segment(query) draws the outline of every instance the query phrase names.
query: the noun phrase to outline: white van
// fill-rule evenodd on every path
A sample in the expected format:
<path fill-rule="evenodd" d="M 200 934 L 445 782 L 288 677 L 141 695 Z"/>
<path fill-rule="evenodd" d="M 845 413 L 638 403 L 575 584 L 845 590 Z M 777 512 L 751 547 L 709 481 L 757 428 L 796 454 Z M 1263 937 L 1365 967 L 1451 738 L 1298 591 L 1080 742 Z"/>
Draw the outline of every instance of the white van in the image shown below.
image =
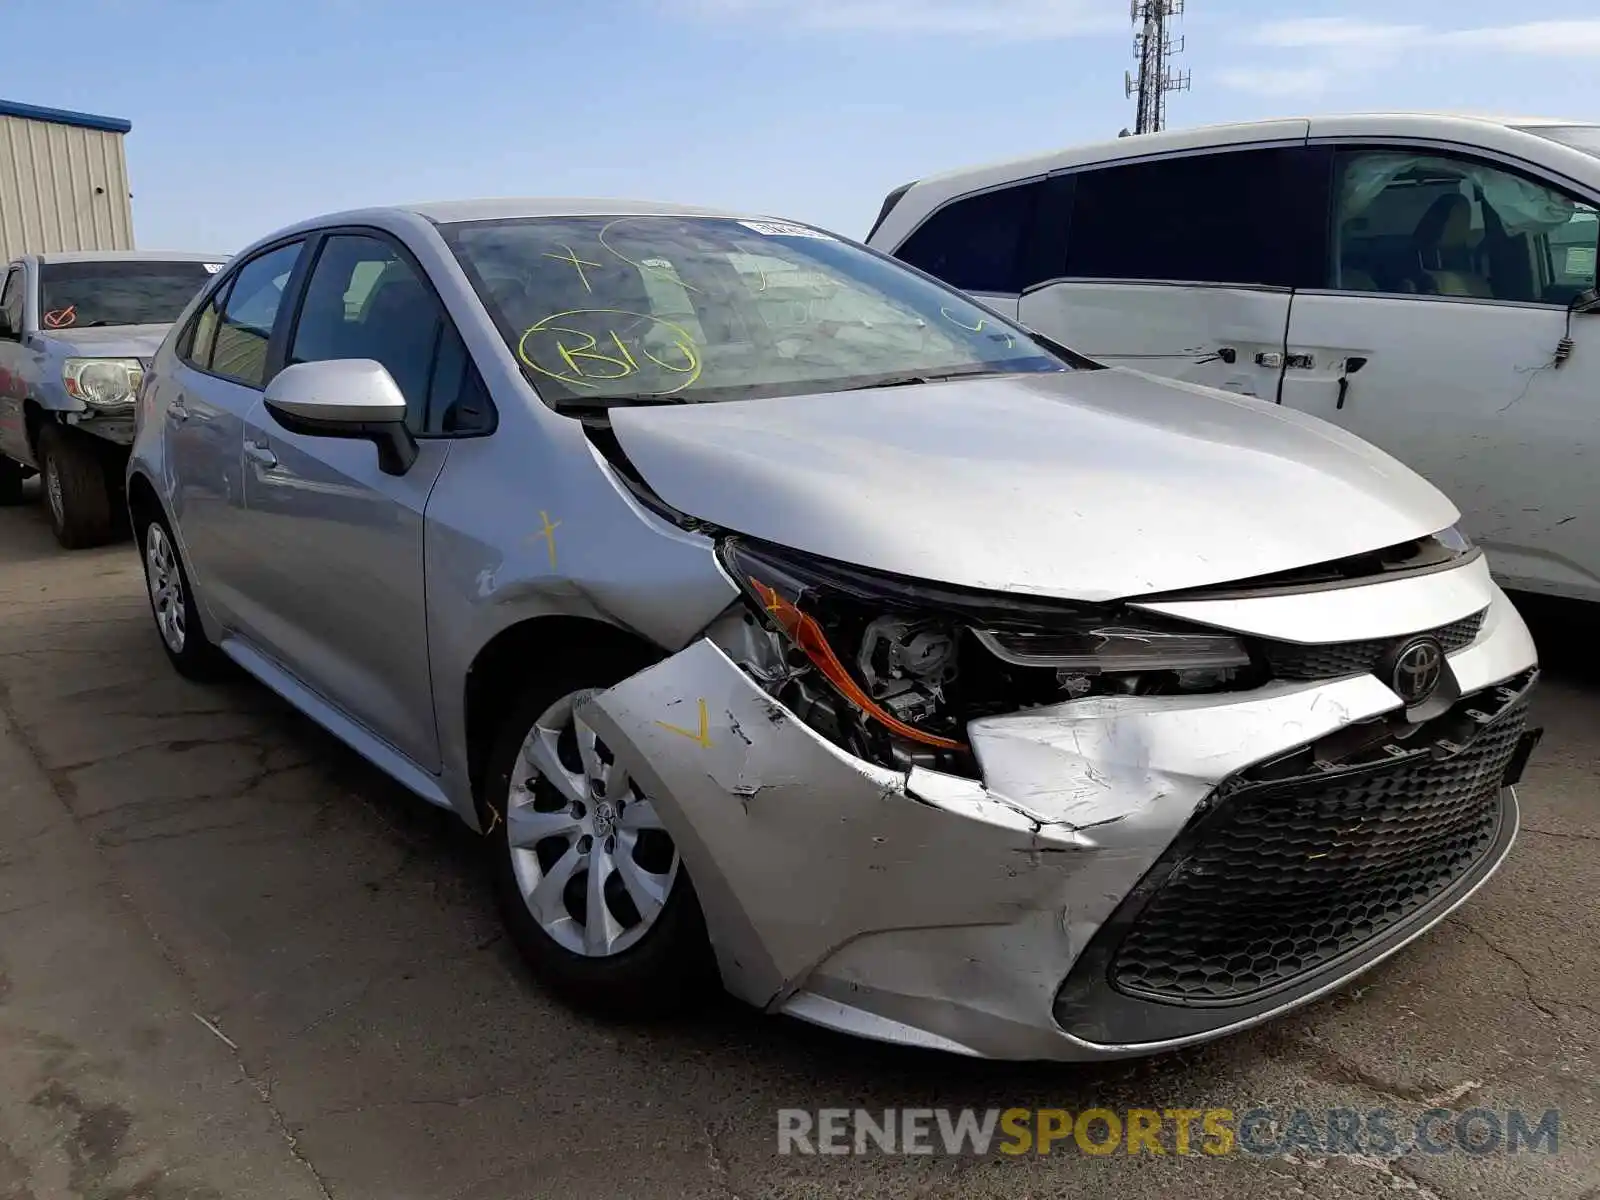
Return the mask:
<path fill-rule="evenodd" d="M 1600 241 L 1600 123 L 1418 115 L 1360 115 L 1252 123 L 1139 136 L 921 180 L 889 195 L 869 244 L 970 292 L 1035 330 L 1101 361 L 1268 399 L 1343 425 L 1419 470 L 1456 501 L 1503 583 L 1526 590 L 1600 601 L 1600 299 L 1595 294 Z"/>

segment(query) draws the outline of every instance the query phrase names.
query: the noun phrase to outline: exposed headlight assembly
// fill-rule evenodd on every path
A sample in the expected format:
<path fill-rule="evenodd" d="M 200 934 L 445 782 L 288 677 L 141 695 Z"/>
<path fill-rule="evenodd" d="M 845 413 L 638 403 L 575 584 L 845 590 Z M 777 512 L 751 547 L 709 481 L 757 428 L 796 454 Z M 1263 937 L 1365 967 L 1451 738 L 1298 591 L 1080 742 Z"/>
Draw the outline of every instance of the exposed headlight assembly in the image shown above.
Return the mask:
<path fill-rule="evenodd" d="M 808 677 L 825 679 L 832 696 L 819 699 L 814 691 L 798 697 L 797 711 L 824 710 L 829 733 L 858 753 L 868 754 L 861 742 L 876 743 L 870 757 L 899 764 L 929 756 L 946 767 L 966 756 L 965 725 L 973 719 L 1100 693 L 1142 694 L 1220 690 L 1254 669 L 1246 646 L 1229 634 L 1148 617 L 1121 608 L 978 592 L 878 573 L 732 537 L 720 546 L 724 566 L 769 629 L 786 641 L 793 672 L 786 683 L 805 693 Z"/>
<path fill-rule="evenodd" d="M 67 393 L 97 410 L 110 410 L 133 407 L 143 376 L 143 366 L 137 359 L 72 357 L 65 360 L 63 366 L 63 384 Z"/>

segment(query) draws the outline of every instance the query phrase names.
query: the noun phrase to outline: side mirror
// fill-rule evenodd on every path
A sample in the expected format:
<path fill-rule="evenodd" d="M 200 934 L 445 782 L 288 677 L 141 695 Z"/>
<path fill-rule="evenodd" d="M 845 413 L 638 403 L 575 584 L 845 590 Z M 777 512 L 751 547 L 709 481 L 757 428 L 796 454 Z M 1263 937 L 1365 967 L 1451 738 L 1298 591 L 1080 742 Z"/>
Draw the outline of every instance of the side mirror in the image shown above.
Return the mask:
<path fill-rule="evenodd" d="M 274 419 L 288 431 L 306 436 L 364 439 L 376 444 L 380 469 L 390 475 L 404 475 L 418 458 L 418 445 L 405 424 L 406 401 L 394 379 L 381 364 L 369 358 L 310 362 L 289 366 L 274 377 L 265 390 L 264 403 Z"/>

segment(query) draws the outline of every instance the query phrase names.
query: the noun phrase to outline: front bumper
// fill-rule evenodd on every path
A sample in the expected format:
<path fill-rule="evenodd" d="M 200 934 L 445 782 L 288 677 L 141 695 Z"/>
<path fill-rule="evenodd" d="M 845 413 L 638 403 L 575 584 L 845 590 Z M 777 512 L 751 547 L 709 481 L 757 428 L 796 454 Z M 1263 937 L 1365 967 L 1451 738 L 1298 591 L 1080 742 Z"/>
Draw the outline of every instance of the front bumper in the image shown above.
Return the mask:
<path fill-rule="evenodd" d="M 1445 886 L 1370 937 L 1276 988 L 1236 1002 L 1191 1004 L 1131 997 L 1112 985 L 1113 935 L 1132 921 L 1175 865 L 1168 852 L 1216 808 L 1225 784 L 1340 731 L 1400 711 L 1401 699 L 1373 674 L 1216 696 L 1095 698 L 972 723 L 968 734 L 983 770 L 983 783 L 916 769 L 903 774 L 853 758 L 818 736 L 768 695 L 716 645 L 704 640 L 595 698 L 589 717 L 653 797 L 695 883 L 727 988 L 753 1004 L 858 1035 L 966 1054 L 1009 1059 L 1083 1060 L 1150 1053 L 1198 1043 L 1263 1021 L 1338 987 L 1434 926 L 1485 881 L 1510 849 L 1518 821 L 1512 790 L 1495 786 L 1493 833 Z M 1511 680 L 1519 698 L 1535 664 L 1535 649 L 1518 614 L 1480 564 L 1439 575 L 1441 606 L 1396 635 L 1487 610 L 1478 638 L 1448 658 L 1465 704 Z M 1368 612 L 1364 628 L 1381 634 L 1387 583 L 1347 590 L 1345 612 Z M 1228 625 L 1248 629 L 1251 613 L 1230 600 Z M 1273 597 L 1269 617 L 1281 622 L 1284 597 Z"/>

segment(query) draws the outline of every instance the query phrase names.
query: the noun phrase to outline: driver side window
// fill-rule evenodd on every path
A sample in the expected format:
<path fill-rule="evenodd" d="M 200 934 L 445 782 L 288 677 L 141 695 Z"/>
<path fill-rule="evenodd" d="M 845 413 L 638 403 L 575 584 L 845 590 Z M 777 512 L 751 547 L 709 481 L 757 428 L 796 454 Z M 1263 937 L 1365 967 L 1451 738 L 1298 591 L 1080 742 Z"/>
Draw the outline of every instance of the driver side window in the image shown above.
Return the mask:
<path fill-rule="evenodd" d="M 21 267 L 12 267 L 6 277 L 3 288 L 0 292 L 0 337 L 9 340 L 20 340 L 23 320 L 23 304 L 25 276 Z"/>
<path fill-rule="evenodd" d="M 1337 168 L 1330 286 L 1338 290 L 1447 297 L 1563 306 L 1595 284 L 1600 223 L 1594 206 L 1532 178 L 1469 158 L 1423 151 L 1341 151 Z"/>

